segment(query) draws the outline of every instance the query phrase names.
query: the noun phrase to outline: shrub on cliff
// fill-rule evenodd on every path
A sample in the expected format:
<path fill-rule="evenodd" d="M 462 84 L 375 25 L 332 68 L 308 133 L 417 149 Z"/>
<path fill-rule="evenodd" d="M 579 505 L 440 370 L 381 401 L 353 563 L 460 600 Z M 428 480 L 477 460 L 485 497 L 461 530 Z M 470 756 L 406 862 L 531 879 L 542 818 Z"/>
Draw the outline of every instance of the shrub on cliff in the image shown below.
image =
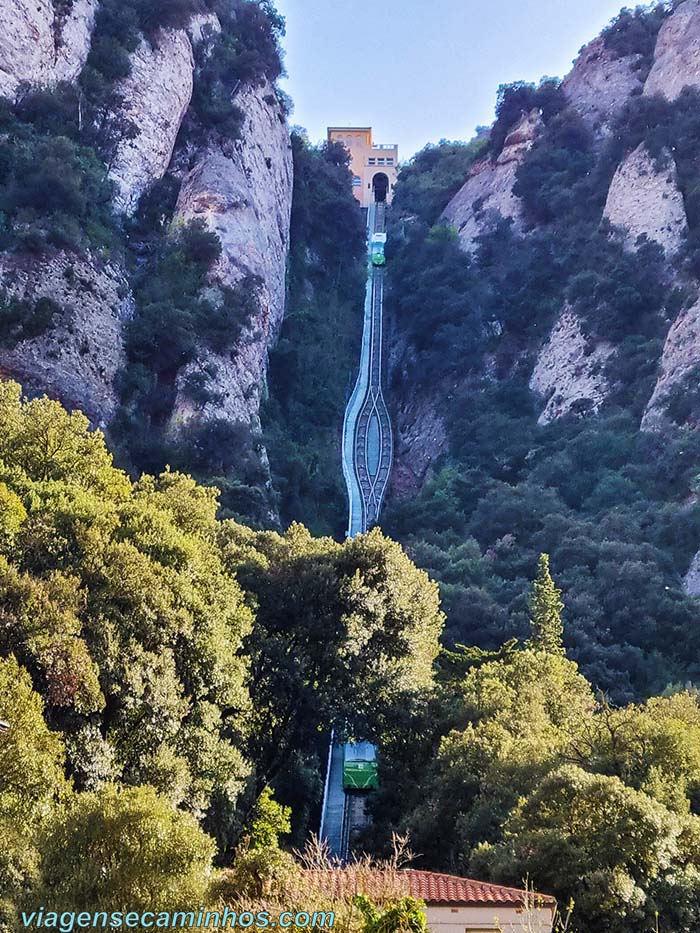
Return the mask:
<path fill-rule="evenodd" d="M 602 32 L 606 48 L 613 51 L 616 57 L 635 55 L 640 56 L 639 69 L 643 72 L 642 79 L 648 72 L 651 66 L 658 33 L 670 11 L 667 3 L 658 3 L 651 6 L 638 6 L 633 10 L 625 7 Z"/>
<path fill-rule="evenodd" d="M 442 140 L 437 145 L 429 144 L 414 156 L 407 165 L 402 166 L 394 192 L 393 205 L 395 209 L 416 215 L 427 224 L 435 223 L 443 210 L 467 179 L 470 168 L 478 158 L 485 154 L 488 147 L 488 134 L 482 133 L 467 143 Z"/>
<path fill-rule="evenodd" d="M 498 90 L 496 110 L 496 120 L 489 135 L 489 149 L 492 159 L 496 159 L 501 152 L 508 134 L 522 117 L 534 110 L 539 111 L 545 124 L 566 105 L 566 99 L 561 89 L 559 79 L 543 78 L 538 85 L 521 81 L 501 85 Z"/>
<path fill-rule="evenodd" d="M 200 124 L 199 129 L 214 129 L 225 137 L 238 138 L 241 132 L 242 113 L 235 103 L 235 93 L 241 85 L 276 81 L 283 71 L 280 37 L 284 34 L 284 23 L 271 2 L 252 2 L 248 0 L 215 0 L 210 5 L 219 18 L 223 28 L 208 48 L 201 50 L 199 66 L 196 72 L 192 108 Z"/>
<path fill-rule="evenodd" d="M 113 246 L 117 240 L 111 200 L 114 186 L 106 179 L 104 166 L 93 151 L 65 135 L 54 135 L 61 128 L 65 114 L 61 92 L 55 98 L 45 92 L 39 97 L 32 97 L 15 110 L 7 109 L 0 116 L 3 132 L 0 142 L 0 245 L 6 249 L 19 246 L 34 250 L 49 248 L 74 249 Z M 74 131 L 69 122 L 66 129 L 69 134 Z"/>

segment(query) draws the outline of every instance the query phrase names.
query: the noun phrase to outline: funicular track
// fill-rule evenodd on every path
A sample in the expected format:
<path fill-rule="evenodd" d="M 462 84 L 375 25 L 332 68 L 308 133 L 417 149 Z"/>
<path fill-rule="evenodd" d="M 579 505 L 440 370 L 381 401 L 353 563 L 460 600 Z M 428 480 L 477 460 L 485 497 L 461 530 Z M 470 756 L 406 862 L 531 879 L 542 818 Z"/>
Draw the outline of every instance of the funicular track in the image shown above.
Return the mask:
<path fill-rule="evenodd" d="M 390 478 L 393 459 L 393 436 L 390 418 L 383 394 L 384 350 L 383 308 L 385 276 L 384 267 L 373 265 L 371 247 L 374 234 L 386 232 L 386 203 L 375 203 L 368 209 L 368 273 L 364 312 L 364 322 L 359 374 L 346 410 L 343 428 L 342 452 L 343 470 L 347 486 L 349 507 L 348 538 L 364 533 L 377 523 Z M 327 846 L 331 856 L 344 862 L 350 857 L 353 833 L 365 825 L 367 818 L 365 807 L 367 792 L 344 783 L 344 767 L 348 749 L 360 747 L 344 745 L 332 733 L 330 741 L 321 820 L 320 837 Z M 359 743 L 367 749 L 366 756 L 376 758 L 376 750 L 368 743 Z"/>
<path fill-rule="evenodd" d="M 393 458 L 393 437 L 390 419 L 383 393 L 384 350 L 383 333 L 384 269 L 370 264 L 366 292 L 364 330 L 358 379 L 346 411 L 343 434 L 343 467 L 348 490 L 349 508 L 348 536 L 352 537 L 367 530 L 377 522 L 390 477 Z M 368 231 L 370 241 L 373 234 L 385 232 L 386 218 L 386 204 L 378 203 L 370 207 L 368 213 Z"/>

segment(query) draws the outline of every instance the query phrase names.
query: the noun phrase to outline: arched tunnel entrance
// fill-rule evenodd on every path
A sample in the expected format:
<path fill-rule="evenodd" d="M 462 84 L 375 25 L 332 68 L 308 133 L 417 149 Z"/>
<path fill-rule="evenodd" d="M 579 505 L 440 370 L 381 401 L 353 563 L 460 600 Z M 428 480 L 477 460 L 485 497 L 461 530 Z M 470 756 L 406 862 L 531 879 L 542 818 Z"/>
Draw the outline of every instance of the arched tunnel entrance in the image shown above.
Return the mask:
<path fill-rule="evenodd" d="M 389 181 L 388 176 L 384 173 L 377 173 L 373 178 L 373 190 L 375 202 L 386 202 L 389 188 Z"/>

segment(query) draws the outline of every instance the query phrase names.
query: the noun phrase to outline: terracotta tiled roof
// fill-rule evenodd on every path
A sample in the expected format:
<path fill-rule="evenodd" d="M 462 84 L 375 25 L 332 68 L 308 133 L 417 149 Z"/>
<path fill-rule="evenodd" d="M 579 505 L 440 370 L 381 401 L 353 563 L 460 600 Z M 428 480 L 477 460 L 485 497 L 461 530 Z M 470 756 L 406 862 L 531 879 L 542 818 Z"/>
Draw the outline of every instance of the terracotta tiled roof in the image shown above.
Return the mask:
<path fill-rule="evenodd" d="M 332 896 L 349 896 L 355 893 L 364 893 L 379 901 L 390 897 L 410 895 L 430 905 L 475 906 L 523 906 L 528 895 L 522 890 L 446 874 L 410 869 L 393 872 L 350 869 L 309 871 L 305 873 L 312 885 Z M 555 898 L 530 892 L 529 900 L 534 906 L 553 907 L 557 904 Z"/>
<path fill-rule="evenodd" d="M 522 906 L 527 895 L 525 891 L 451 875 L 409 869 L 404 872 L 409 878 L 411 894 L 429 904 L 453 904 L 476 905 L 481 904 Z M 541 905 L 553 906 L 556 902 L 553 897 L 531 893 L 530 899 Z"/>

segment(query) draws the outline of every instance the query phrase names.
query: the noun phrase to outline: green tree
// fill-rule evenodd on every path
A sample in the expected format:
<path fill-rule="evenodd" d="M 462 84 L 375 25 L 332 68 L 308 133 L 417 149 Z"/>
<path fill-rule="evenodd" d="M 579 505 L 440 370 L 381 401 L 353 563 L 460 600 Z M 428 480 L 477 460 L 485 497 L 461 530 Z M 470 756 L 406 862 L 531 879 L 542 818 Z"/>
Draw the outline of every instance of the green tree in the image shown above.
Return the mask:
<path fill-rule="evenodd" d="M 193 817 L 177 810 L 151 787 L 118 788 L 107 784 L 100 792 L 74 795 L 65 813 L 59 816 L 46 834 L 42 845 L 41 885 L 32 899 L 34 905 L 51 903 L 58 910 L 192 910 L 205 902 L 215 847 L 213 840 L 204 834 Z"/>
<path fill-rule="evenodd" d="M 292 856 L 280 848 L 279 837 L 291 833 L 291 808 L 280 805 L 274 798 L 272 788 L 266 787 L 259 796 L 252 810 L 247 827 L 243 834 L 243 844 L 237 852 L 232 869 L 224 874 L 220 881 L 217 892 L 223 900 L 263 898 L 269 901 L 270 896 L 279 895 L 284 903 L 285 892 L 292 882 L 299 882 L 299 867 Z"/>
<path fill-rule="evenodd" d="M 556 586 L 550 572 L 549 555 L 543 554 L 539 557 L 538 574 L 533 586 L 530 602 L 531 624 L 531 636 L 530 643 L 534 648 L 552 653 L 563 654 L 563 625 L 561 615 L 564 608 L 560 592 Z"/>
<path fill-rule="evenodd" d="M 488 661 L 470 670 L 455 695 L 446 694 L 452 707 L 451 717 L 460 723 L 443 737 L 434 761 L 418 776 L 423 794 L 410 796 L 415 808 L 398 827 L 410 830 L 413 845 L 437 868 L 466 870 L 470 851 L 482 841 L 499 839 L 503 823 L 521 796 L 526 794 L 569 755 L 572 737 L 579 734 L 592 717 L 595 705 L 591 687 L 578 671 L 577 665 L 560 655 L 530 649 L 507 652 L 502 659 Z"/>
<path fill-rule="evenodd" d="M 363 918 L 363 933 L 423 933 L 427 928 L 427 922 L 423 903 L 411 897 L 404 897 L 391 901 L 380 908 L 366 895 L 361 894 L 354 897 L 354 904 L 359 910 Z"/>
<path fill-rule="evenodd" d="M 627 785 L 644 792 L 680 815 L 697 812 L 700 789 L 700 707 L 696 696 L 686 691 L 667 697 L 652 698 L 645 704 L 616 708 L 604 701 L 595 715 L 577 735 L 570 756 L 583 768 L 617 776 Z"/>
<path fill-rule="evenodd" d="M 438 144 L 428 144 L 406 164 L 402 166 L 394 191 L 393 204 L 394 209 L 416 215 L 427 224 L 434 225 L 452 197 L 457 193 L 468 177 L 470 169 L 477 159 L 485 156 L 488 148 L 488 133 L 481 133 L 469 142 L 441 140 Z"/>
<path fill-rule="evenodd" d="M 11 920 L 12 906 L 25 896 L 36 880 L 38 865 L 37 834 L 50 818 L 57 803 L 67 790 L 64 774 L 65 753 L 60 737 L 48 729 L 43 717 L 44 705 L 41 698 L 33 689 L 28 673 L 11 657 L 0 658 L 0 719 L 11 726 L 8 732 L 0 733 L 0 925 Z"/>
<path fill-rule="evenodd" d="M 291 830 L 291 809 L 281 805 L 274 800 L 272 789 L 266 786 L 256 802 L 252 817 L 250 828 L 250 845 L 252 849 L 259 849 L 279 846 L 279 836 L 288 834 Z"/>
<path fill-rule="evenodd" d="M 91 431 L 86 418 L 46 399 L 23 401 L 18 385 L 0 384 L 0 529 L 0 654 L 15 653 L 45 701 L 47 720 L 65 734 L 69 771 L 79 789 L 96 790 L 107 781 L 121 781 L 129 785 L 149 784 L 211 826 L 223 849 L 237 834 L 236 806 L 250 768 L 242 753 L 248 709 L 247 664 L 241 644 L 252 625 L 252 614 L 234 577 L 225 569 L 217 536 L 217 493 L 171 471 L 133 484 L 124 473 L 115 469 L 101 433 Z"/>
<path fill-rule="evenodd" d="M 693 873 L 686 874 L 686 866 L 694 866 L 695 899 L 700 887 L 697 844 L 700 822 L 696 816 L 680 818 L 645 794 L 628 787 L 617 777 L 591 774 L 569 764 L 549 774 L 527 797 L 520 801 L 506 823 L 504 841 L 495 846 L 482 845 L 475 853 L 471 866 L 476 872 L 486 869 L 497 879 L 514 883 L 529 875 L 535 886 L 554 894 L 563 902 L 574 896 L 574 924 L 582 929 L 613 933 L 641 933 L 652 927 L 657 906 L 654 895 L 658 885 L 677 886 L 682 897 Z"/>
<path fill-rule="evenodd" d="M 228 566 L 257 604 L 257 622 L 247 643 L 252 658 L 251 683 L 254 711 L 251 756 L 257 763 L 258 793 L 291 761 L 292 752 L 315 749 L 321 732 L 342 721 L 352 734 L 374 737 L 378 722 L 392 720 L 414 693 L 430 688 L 442 621 L 436 587 L 414 566 L 402 550 L 376 530 L 341 544 L 326 538 L 314 539 L 304 527 L 293 524 L 284 536 L 267 532 L 257 533 L 228 521 L 222 528 L 222 542 Z"/>

